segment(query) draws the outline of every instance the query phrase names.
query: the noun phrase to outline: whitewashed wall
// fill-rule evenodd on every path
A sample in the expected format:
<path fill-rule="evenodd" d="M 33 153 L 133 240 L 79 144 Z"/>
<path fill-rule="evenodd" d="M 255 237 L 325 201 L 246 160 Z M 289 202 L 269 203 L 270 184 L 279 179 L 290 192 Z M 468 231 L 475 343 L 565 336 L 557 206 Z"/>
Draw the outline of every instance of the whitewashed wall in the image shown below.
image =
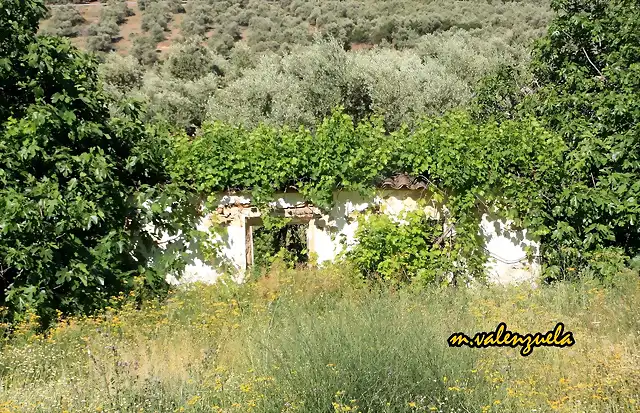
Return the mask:
<path fill-rule="evenodd" d="M 430 194 L 417 190 L 380 190 L 374 196 L 364 197 L 357 193 L 347 192 L 335 192 L 334 197 L 334 207 L 326 214 L 321 213 L 310 221 L 307 237 L 309 251 L 316 255 L 319 264 L 333 260 L 343 249 L 342 239 L 346 239 L 346 249 L 351 248 L 357 241 L 354 236 L 357 226 L 353 213 L 365 211 L 369 208 L 378 205 L 383 213 L 399 218 L 402 211 L 418 208 L 418 200 L 427 201 L 426 212 L 435 218 L 440 214 L 446 214 L 446 208 L 432 200 Z M 221 248 L 222 256 L 214 262 L 206 263 L 199 260 L 188 266 L 181 282 L 202 281 L 213 282 L 223 273 L 224 264 L 241 278 L 246 266 L 246 232 L 247 220 L 261 216 L 256 208 L 251 208 L 251 198 L 245 194 L 237 195 L 220 195 L 217 200 L 219 207 L 225 212 L 208 216 L 201 224 L 202 230 L 224 215 L 226 219 L 221 235 L 216 236 L 215 240 Z M 538 244 L 527 236 L 526 230 L 512 231 L 507 229 L 507 223 L 484 214 L 479 231 L 486 239 L 486 248 L 492 259 L 486 263 L 490 281 L 502 284 L 535 280 L 539 271 L 539 265 L 535 262 L 529 263 L 526 258 L 525 246 L 531 246 L 537 252 Z M 281 208 L 305 207 L 305 200 L 297 193 L 284 193 L 277 196 L 272 205 Z M 178 282 L 171 277 L 170 282 Z"/>

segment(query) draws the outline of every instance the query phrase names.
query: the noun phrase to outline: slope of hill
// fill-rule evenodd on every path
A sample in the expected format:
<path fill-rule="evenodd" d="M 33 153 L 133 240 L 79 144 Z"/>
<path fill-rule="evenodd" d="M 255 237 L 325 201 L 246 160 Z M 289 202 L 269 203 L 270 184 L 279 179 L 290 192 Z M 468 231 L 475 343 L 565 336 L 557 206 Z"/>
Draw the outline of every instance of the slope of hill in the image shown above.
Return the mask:
<path fill-rule="evenodd" d="M 345 44 L 345 48 L 362 49 L 377 44 L 388 44 L 398 48 L 413 48 L 423 35 L 461 30 L 483 39 L 501 39 L 507 47 L 527 43 L 542 34 L 551 15 L 547 1 L 526 0 L 520 1 L 496 2 L 489 0 L 453 1 L 449 0 L 421 1 L 413 0 L 375 1 L 353 0 L 349 1 L 327 0 L 313 2 L 284 0 L 269 2 L 254 0 L 236 0 L 214 1 L 210 0 L 166 1 L 147 0 L 142 2 L 126 2 L 133 14 L 119 25 L 119 33 L 113 36 L 113 49 L 122 54 L 129 54 L 134 36 L 153 31 L 156 22 L 164 29 L 157 36 L 158 49 L 164 50 L 181 37 L 198 36 L 211 39 L 210 43 L 219 53 L 227 54 L 237 42 L 244 42 L 254 51 L 286 51 L 296 44 L 311 44 L 315 34 L 329 35 Z M 124 4 L 120 1 L 110 0 L 106 3 L 94 2 L 72 5 L 86 21 L 78 26 L 78 34 L 74 40 L 75 45 L 86 47 L 90 26 L 104 20 L 102 16 L 107 5 Z M 53 28 L 60 23 L 51 18 L 43 22 L 44 30 Z M 55 13 L 60 4 L 51 4 L 50 9 Z"/>

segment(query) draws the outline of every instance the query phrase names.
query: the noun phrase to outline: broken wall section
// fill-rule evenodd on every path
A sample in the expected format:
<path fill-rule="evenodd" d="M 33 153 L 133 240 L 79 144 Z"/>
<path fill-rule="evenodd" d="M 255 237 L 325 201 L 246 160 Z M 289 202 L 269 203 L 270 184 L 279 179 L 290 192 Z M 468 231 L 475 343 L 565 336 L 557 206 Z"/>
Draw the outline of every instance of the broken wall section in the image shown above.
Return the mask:
<path fill-rule="evenodd" d="M 446 206 L 435 201 L 433 194 L 426 189 L 380 189 L 371 196 L 364 196 L 356 192 L 338 191 L 334 193 L 334 206 L 328 211 L 324 212 L 309 203 L 297 192 L 276 194 L 274 201 L 269 204 L 275 215 L 292 219 L 290 223 L 307 225 L 306 240 L 308 251 L 320 264 L 334 260 L 343 252 L 353 247 L 357 242 L 355 235 L 358 225 L 355 215 L 372 209 L 401 220 L 401 212 L 415 210 L 422 203 L 428 216 L 439 219 L 448 216 Z M 250 194 L 219 194 L 216 198 L 217 210 L 203 219 L 199 229 L 206 229 L 218 224 L 222 228 L 213 240 L 220 249 L 220 256 L 212 262 L 195 261 L 193 265 L 188 266 L 180 282 L 202 281 L 213 282 L 226 271 L 231 271 L 240 281 L 254 261 L 252 235 L 253 228 L 261 224 L 261 212 L 253 205 Z M 540 266 L 536 261 L 528 262 L 526 248 L 532 248 L 535 256 L 539 248 L 538 243 L 530 237 L 526 230 L 509 230 L 509 223 L 484 213 L 479 230 L 486 241 L 486 248 L 491 259 L 486 265 L 489 280 L 496 283 L 533 282 L 538 275 Z"/>

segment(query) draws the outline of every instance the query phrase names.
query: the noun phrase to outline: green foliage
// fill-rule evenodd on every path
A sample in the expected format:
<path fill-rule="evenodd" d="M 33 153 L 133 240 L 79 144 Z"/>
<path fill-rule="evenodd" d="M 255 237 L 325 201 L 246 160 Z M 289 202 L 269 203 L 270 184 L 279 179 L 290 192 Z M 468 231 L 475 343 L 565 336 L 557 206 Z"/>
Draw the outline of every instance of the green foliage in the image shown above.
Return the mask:
<path fill-rule="evenodd" d="M 134 38 L 131 53 L 134 57 L 136 57 L 141 64 L 146 65 L 151 65 L 158 61 L 158 57 L 157 48 L 158 41 L 154 39 L 150 36 L 144 35 L 139 35 Z"/>
<path fill-rule="evenodd" d="M 215 73 L 222 76 L 223 73 L 219 62 L 224 60 L 215 55 L 211 50 L 201 44 L 199 39 L 191 38 L 180 44 L 174 46 L 171 50 L 164 64 L 164 68 L 176 79 L 187 80 L 194 80 L 200 78 L 209 73 Z"/>
<path fill-rule="evenodd" d="M 278 258 L 290 266 L 294 266 L 306 262 L 308 258 L 307 249 L 307 242 L 306 225 L 295 224 L 290 225 L 287 220 L 281 220 L 276 224 L 265 222 L 263 226 L 253 228 L 252 236 L 253 248 L 253 261 L 252 272 L 259 275 L 264 271 L 269 269 L 274 261 Z"/>
<path fill-rule="evenodd" d="M 504 39 L 504 45 L 508 48 L 529 43 L 531 39 L 541 35 L 550 17 L 550 12 L 546 1 L 495 2 L 486 0 L 474 0 L 462 2 L 395 0 L 391 8 L 386 0 L 376 0 L 364 2 L 360 0 L 325 0 L 313 4 L 294 1 L 276 2 L 223 0 L 214 2 L 198 0 L 187 2 L 187 9 L 182 28 L 187 35 L 202 35 L 210 30 L 217 30 L 231 22 L 243 27 L 246 41 L 255 52 L 274 51 L 287 51 L 291 44 L 309 44 L 312 40 L 311 32 L 334 38 L 346 49 L 356 45 L 385 43 L 400 48 L 414 45 L 422 36 L 458 30 L 472 32 L 474 36 L 484 39 Z"/>
<path fill-rule="evenodd" d="M 145 31 L 152 31 L 154 27 L 158 26 L 164 31 L 168 30 L 168 25 L 172 18 L 171 10 L 166 2 L 154 2 L 147 6 L 142 17 L 141 28 Z"/>
<path fill-rule="evenodd" d="M 523 75 L 514 66 L 503 65 L 480 81 L 471 107 L 471 111 L 476 118 L 483 120 L 493 118 L 498 120 L 511 119 L 517 116 L 518 110 L 518 106 L 525 96 L 530 90 L 525 86 L 519 86 L 528 82 L 520 80 Z"/>
<path fill-rule="evenodd" d="M 547 34 L 537 45 L 532 66 L 538 90 L 513 110 L 517 92 L 508 76 L 490 85 L 488 94 L 479 96 L 484 102 L 484 114 L 498 117 L 527 116 L 533 114 L 564 140 L 565 151 L 558 165 L 556 185 L 546 192 L 543 203 L 532 209 L 524 222 L 537 228 L 542 238 L 543 252 L 551 279 L 572 278 L 579 273 L 592 273 L 604 276 L 615 274 L 628 258 L 640 255 L 640 233 L 638 223 L 640 208 L 640 154 L 637 149 L 640 131 L 640 13 L 636 1 L 620 0 L 600 1 L 562 0 L 551 3 L 558 14 L 552 23 Z M 495 98 L 506 97 L 507 101 Z"/>
<path fill-rule="evenodd" d="M 142 86 L 142 81 L 144 74 L 144 68 L 134 57 L 130 56 L 124 57 L 116 53 L 112 53 L 106 56 L 105 61 L 99 68 L 99 74 L 101 79 L 105 85 L 105 90 L 115 97 L 121 98 L 127 93 Z"/>
<path fill-rule="evenodd" d="M 453 236 L 448 230 L 442 221 L 429 217 L 424 210 L 405 212 L 402 216 L 394 217 L 384 214 L 366 214 L 358 217 L 358 228 L 354 235 L 358 242 L 346 255 L 365 278 L 380 279 L 393 284 L 403 284 L 410 282 L 425 284 L 436 282 L 443 283 L 449 281 L 456 262 L 460 260 Z M 466 277 L 475 272 L 471 269 L 460 268 L 456 271 Z"/>
<path fill-rule="evenodd" d="M 193 1 L 188 4 L 185 17 L 181 25 L 181 30 L 184 35 L 189 36 L 202 36 L 212 27 L 213 21 L 210 15 L 210 6 L 204 2 L 198 1 Z"/>
<path fill-rule="evenodd" d="M 184 137 L 178 141 L 172 168 L 174 179 L 199 193 L 208 194 L 231 189 L 250 189 L 258 203 L 267 202 L 274 192 L 293 186 L 308 200 L 326 209 L 333 204 L 333 191 L 340 190 L 367 192 L 385 177 L 397 172 L 426 176 L 433 188 L 439 190 L 450 212 L 450 221 L 455 227 L 456 239 L 449 263 L 456 261 L 456 273 L 481 276 L 484 255 L 479 227 L 479 209 L 497 211 L 521 224 L 519 218 L 545 207 L 545 199 L 557 185 L 559 161 L 564 147 L 559 138 L 547 132 L 536 121 L 475 124 L 469 115 L 457 113 L 426 120 L 410 133 L 406 128 L 387 134 L 380 117 L 354 124 L 351 117 L 339 110 L 316 126 L 313 133 L 306 129 L 275 128 L 262 125 L 252 131 L 219 123 L 205 124 L 195 140 Z M 425 272 L 423 279 L 428 280 L 436 278 L 433 273 Z M 432 239 L 422 225 L 421 233 L 424 239 Z M 425 265 L 425 256 L 414 266 Z"/>
<path fill-rule="evenodd" d="M 150 72 L 145 75 L 142 88 L 138 91 L 140 99 L 148 103 L 146 113 L 148 121 L 164 121 L 183 130 L 192 131 L 201 125 L 205 117 L 206 109 L 206 103 L 217 89 L 219 80 L 213 73 L 192 81 L 177 80 L 161 73 Z"/>
<path fill-rule="evenodd" d="M 338 187 L 354 190 L 365 190 L 379 177 L 392 149 L 391 141 L 395 135 L 386 135 L 379 119 L 354 125 L 350 117 L 339 111 L 319 125 L 314 134 L 303 128 L 296 130 L 286 128 L 280 129 L 263 126 L 250 130 L 217 122 L 203 126 L 200 136 L 191 141 L 185 137 L 177 143 L 176 161 L 174 167 L 175 178 L 199 192 L 209 194 L 231 188 L 244 188 L 253 189 L 258 197 L 266 200 L 274 191 L 294 185 L 308 198 L 320 206 L 329 206 L 332 201 L 332 190 Z"/>
<path fill-rule="evenodd" d="M 112 21 L 119 25 L 123 24 L 126 20 L 126 19 L 134 14 L 132 10 L 128 7 L 126 1 L 120 0 L 109 0 L 106 5 L 102 7 L 101 12 L 101 21 Z"/>
<path fill-rule="evenodd" d="M 0 3 L 0 86 L 6 98 L 0 106 L 0 288 L 2 292 L 2 304 L 18 315 L 32 307 L 46 324 L 53 319 L 56 309 L 68 313 L 88 313 L 107 304 L 110 296 L 133 288 L 133 276 L 142 274 L 149 291 L 162 291 L 166 285 L 164 278 L 166 271 L 176 268 L 173 251 L 181 252 L 175 243 L 166 243 L 170 253 L 160 258 L 157 240 L 162 230 L 174 235 L 179 224 L 190 222 L 188 216 L 178 217 L 181 206 L 172 199 L 187 201 L 186 194 L 169 189 L 169 176 L 163 164 L 168 154 L 167 135 L 147 129 L 139 118 L 140 112 L 137 106 L 126 102 L 120 118 L 111 118 L 98 82 L 95 62 L 62 39 L 35 36 L 38 20 L 45 12 L 39 2 L 10 0 Z"/>
<path fill-rule="evenodd" d="M 108 52 L 114 50 L 113 43 L 117 41 L 120 35 L 120 30 L 119 25 L 123 24 L 129 16 L 133 15 L 133 11 L 127 7 L 126 2 L 117 0 L 110 0 L 102 8 L 100 14 L 100 20 L 88 27 L 87 50 L 94 52 Z"/>
<path fill-rule="evenodd" d="M 100 28 L 96 28 L 97 32 L 89 37 L 88 36 L 87 43 L 87 50 L 93 52 L 110 52 L 114 50 L 113 44 L 113 36 L 109 32 L 110 32 L 113 33 L 111 29 L 104 26 L 100 26 Z M 107 32 L 102 32 L 102 30 L 106 30 Z"/>
<path fill-rule="evenodd" d="M 68 5 L 63 5 L 52 9 L 52 16 L 47 26 L 43 31 L 46 34 L 54 36 L 75 37 L 79 35 L 80 31 L 79 25 L 80 26 L 85 23 L 85 19 L 81 15 L 75 7 Z"/>
<path fill-rule="evenodd" d="M 450 108 L 465 104 L 471 96 L 471 85 L 459 77 L 450 73 L 435 59 L 424 60 L 414 53 L 409 51 L 400 53 L 389 50 L 379 50 L 357 53 L 346 52 L 336 41 L 320 41 L 314 45 L 294 50 L 286 57 L 265 56 L 252 67 L 244 70 L 239 78 L 231 80 L 217 92 L 209 107 L 209 118 L 252 127 L 262 122 L 274 125 L 304 125 L 311 128 L 317 120 L 329 115 L 335 106 L 342 105 L 347 113 L 358 119 L 374 114 L 382 115 L 388 129 L 397 129 L 404 123 L 414 126 L 422 115 L 439 114 Z"/>
<path fill-rule="evenodd" d="M 420 2 L 413 0 L 396 1 L 391 9 L 385 1 L 370 2 L 326 0 L 314 6 L 302 2 L 220 1 L 192 0 L 185 4 L 186 14 L 181 23 L 181 35 L 198 40 L 219 55 L 228 58 L 227 70 L 214 97 L 197 103 L 198 107 L 209 104 L 209 119 L 252 127 L 262 122 L 269 124 L 312 127 L 319 119 L 329 115 L 336 105 L 343 105 L 347 113 L 358 119 L 374 114 L 384 115 L 387 128 L 396 129 L 404 123 L 414 127 L 422 116 L 440 114 L 449 109 L 468 106 L 477 81 L 503 63 L 519 66 L 528 60 L 527 46 L 534 37 L 542 33 L 550 16 L 547 5 L 532 1 L 516 2 L 491 2 L 484 0 L 464 2 Z M 171 4 L 163 1 L 144 2 L 143 27 L 156 43 L 165 40 L 172 11 Z M 166 60 L 179 80 L 184 74 L 173 66 L 192 67 L 191 62 L 211 53 L 200 47 L 191 60 L 189 56 Z M 156 57 L 140 42 L 135 44 L 132 53 L 146 62 L 155 63 Z M 382 37 L 385 46 L 372 51 L 361 50 L 375 45 L 377 33 L 383 29 L 389 32 Z M 108 43 L 100 46 L 108 50 Z"/>

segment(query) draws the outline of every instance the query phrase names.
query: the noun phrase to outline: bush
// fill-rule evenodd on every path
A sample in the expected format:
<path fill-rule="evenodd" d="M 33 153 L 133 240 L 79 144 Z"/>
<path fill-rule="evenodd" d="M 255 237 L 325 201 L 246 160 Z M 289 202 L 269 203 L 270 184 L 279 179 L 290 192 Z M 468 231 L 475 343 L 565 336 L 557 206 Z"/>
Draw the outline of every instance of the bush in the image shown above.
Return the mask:
<path fill-rule="evenodd" d="M 288 124 L 294 126 L 299 122 L 311 127 L 316 119 L 328 115 L 336 105 L 343 104 L 346 112 L 359 119 L 375 113 L 383 115 L 388 129 L 395 129 L 404 123 L 414 125 L 422 115 L 441 113 L 448 109 L 466 104 L 471 97 L 471 86 L 450 72 L 434 58 L 424 62 L 412 52 L 399 52 L 391 50 L 377 50 L 355 53 L 346 52 L 337 41 L 321 41 L 315 45 L 297 48 L 279 62 L 277 57 L 262 59 L 254 69 L 244 71 L 241 78 L 232 81 L 218 93 L 210 108 L 210 116 L 214 119 L 222 119 L 229 122 L 255 125 L 262 121 L 272 124 Z M 240 58 L 233 49 L 231 60 L 232 64 Z M 286 90 L 281 90 L 287 84 Z"/>
<path fill-rule="evenodd" d="M 142 81 L 144 74 L 144 68 L 134 57 L 130 56 L 123 57 L 115 53 L 111 53 L 107 55 L 104 63 L 99 66 L 99 73 L 100 77 L 104 84 L 107 91 L 115 97 L 121 98 L 129 92 L 142 86 Z"/>
<path fill-rule="evenodd" d="M 166 35 L 165 30 L 162 26 L 155 21 L 153 21 L 150 26 L 147 27 L 147 32 L 148 30 L 149 35 L 153 40 L 154 42 L 158 43 L 163 41 L 166 39 Z"/>
<path fill-rule="evenodd" d="M 208 102 L 218 88 L 219 80 L 217 76 L 210 74 L 192 81 L 180 80 L 150 72 L 145 75 L 143 86 L 138 95 L 147 102 L 147 120 L 152 121 L 165 121 L 182 129 L 191 132 L 201 125 L 204 119 Z"/>
<path fill-rule="evenodd" d="M 207 113 L 208 118 L 228 121 L 235 124 L 256 125 L 261 122 L 277 125 L 285 124 L 292 125 L 309 124 L 314 122 L 314 110 L 305 99 L 301 86 L 300 81 L 291 74 L 282 72 L 277 57 L 263 57 L 255 69 L 248 69 L 243 72 L 243 76 L 234 81 L 226 87 L 217 91 L 209 103 Z"/>
<path fill-rule="evenodd" d="M 119 35 L 120 33 L 118 12 L 115 5 L 110 6 L 105 6 L 98 23 L 90 25 L 88 29 L 87 49 L 90 51 L 96 51 L 107 52 L 113 50 L 113 43 Z"/>
<path fill-rule="evenodd" d="M 126 20 L 126 18 L 131 16 L 135 13 L 128 7 L 126 1 L 114 0 L 109 0 L 106 5 L 102 7 L 100 21 L 112 21 L 119 25 L 123 24 Z"/>
<path fill-rule="evenodd" d="M 101 34 L 105 34 L 112 38 L 114 38 L 119 35 L 119 27 L 114 21 L 106 20 L 104 21 L 100 21 L 99 23 L 90 25 L 88 31 L 89 36 L 95 36 Z"/>
<path fill-rule="evenodd" d="M 235 45 L 235 41 L 233 37 L 226 33 L 221 34 L 215 34 L 209 39 L 208 44 L 215 52 L 223 56 L 228 56 Z"/>
<path fill-rule="evenodd" d="M 112 45 L 113 40 L 112 36 L 106 33 L 98 33 L 87 38 L 87 50 L 94 52 L 109 52 L 114 50 L 113 43 Z"/>
<path fill-rule="evenodd" d="M 444 244 L 455 243 L 455 237 L 445 237 L 448 228 L 439 220 L 428 217 L 424 210 L 419 210 L 396 217 L 391 217 L 385 214 L 379 215 L 373 214 L 363 215 L 358 218 L 359 225 L 354 236 L 358 241 L 354 248 L 348 252 L 347 257 L 365 278 L 383 280 L 392 284 L 399 285 L 411 282 L 424 285 L 435 281 L 440 283 L 449 282 L 453 275 L 453 263 L 459 259 L 456 255 L 458 248 L 453 245 L 443 248 Z M 462 274 L 470 274 L 470 271 L 458 270 Z"/>
<path fill-rule="evenodd" d="M 172 18 L 172 15 L 167 4 L 163 2 L 157 2 L 149 5 L 146 9 L 142 17 L 141 27 L 143 31 L 149 31 L 156 26 L 161 27 L 165 31 L 169 29 L 168 25 Z"/>

